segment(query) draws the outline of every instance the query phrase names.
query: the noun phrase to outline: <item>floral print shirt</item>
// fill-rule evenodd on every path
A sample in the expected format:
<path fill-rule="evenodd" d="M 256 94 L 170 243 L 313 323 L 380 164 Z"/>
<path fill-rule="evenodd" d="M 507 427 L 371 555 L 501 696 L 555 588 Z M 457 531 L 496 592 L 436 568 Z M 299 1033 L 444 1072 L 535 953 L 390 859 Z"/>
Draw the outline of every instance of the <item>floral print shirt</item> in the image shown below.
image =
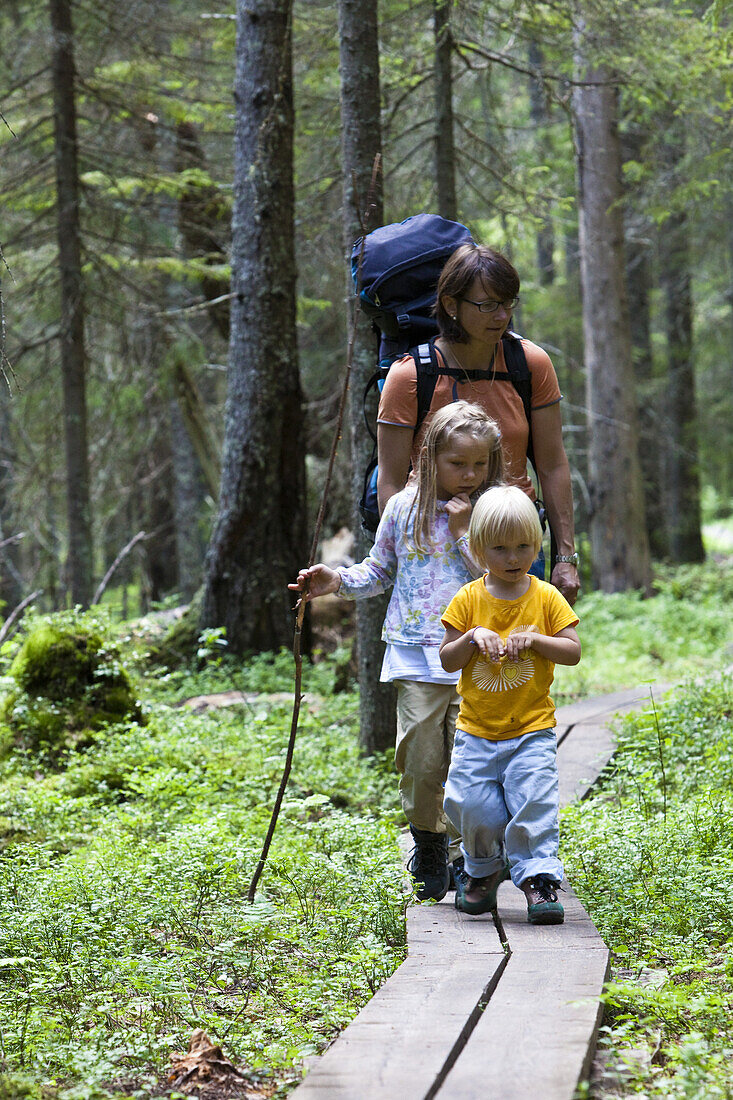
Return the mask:
<path fill-rule="evenodd" d="M 367 558 L 361 563 L 348 568 L 339 568 L 342 582 L 337 595 L 354 599 L 369 597 L 393 587 L 382 631 L 382 638 L 385 642 L 405 645 L 438 646 L 445 635 L 441 617 L 447 605 L 461 587 L 483 573 L 469 556 L 467 535 L 456 541 L 449 529 L 447 511 L 443 502 L 437 501 L 431 552 L 420 552 L 415 549 L 411 536 L 413 518 L 410 514 L 416 489 L 407 487 L 388 501 L 376 534 L 375 542 Z"/>

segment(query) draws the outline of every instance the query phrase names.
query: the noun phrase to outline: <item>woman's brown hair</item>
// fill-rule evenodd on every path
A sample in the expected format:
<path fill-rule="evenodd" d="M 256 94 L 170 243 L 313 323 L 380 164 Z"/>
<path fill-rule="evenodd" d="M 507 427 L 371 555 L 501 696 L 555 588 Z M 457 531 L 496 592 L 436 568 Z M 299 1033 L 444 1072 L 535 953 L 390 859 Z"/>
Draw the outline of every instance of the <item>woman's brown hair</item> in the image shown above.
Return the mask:
<path fill-rule="evenodd" d="M 451 342 L 464 343 L 468 341 L 468 335 L 459 321 L 448 313 L 443 304 L 445 296 L 460 299 L 467 293 L 474 279 L 479 278 L 488 290 L 496 294 L 500 300 L 507 301 L 518 296 L 520 285 L 519 275 L 509 260 L 500 253 L 487 246 L 466 244 L 461 246 L 450 256 L 443 269 L 437 285 L 436 302 L 433 310 L 442 337 Z"/>

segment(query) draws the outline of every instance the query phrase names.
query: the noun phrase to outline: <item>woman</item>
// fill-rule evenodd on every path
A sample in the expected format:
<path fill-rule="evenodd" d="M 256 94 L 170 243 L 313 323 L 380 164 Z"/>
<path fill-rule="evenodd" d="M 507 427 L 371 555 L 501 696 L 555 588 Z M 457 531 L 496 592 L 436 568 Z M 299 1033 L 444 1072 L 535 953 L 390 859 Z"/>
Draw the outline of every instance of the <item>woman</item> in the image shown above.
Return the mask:
<path fill-rule="evenodd" d="M 459 379 L 445 375 L 438 376 L 430 411 L 419 432 L 414 433 L 417 404 L 415 363 L 410 355 L 392 364 L 383 389 L 378 412 L 378 489 L 380 512 L 392 495 L 404 488 L 411 465 L 415 462 L 431 412 L 455 400 L 468 400 L 481 405 L 500 426 L 509 479 L 534 499 L 534 490 L 526 469 L 529 429 L 521 399 L 507 377 L 501 340 L 518 300 L 520 281 L 514 266 L 503 256 L 489 247 L 470 244 L 459 247 L 446 263 L 438 283 L 435 312 L 440 334 L 434 345 L 446 367 L 463 372 Z M 522 344 L 532 380 L 531 422 L 534 460 L 540 483 L 540 490 L 557 546 L 550 580 L 572 605 L 577 597 L 579 582 L 574 541 L 573 504 L 569 466 L 562 439 L 562 423 L 559 403 L 562 397 L 552 362 L 544 350 L 523 338 Z M 470 372 L 492 370 L 489 378 L 474 378 Z"/>

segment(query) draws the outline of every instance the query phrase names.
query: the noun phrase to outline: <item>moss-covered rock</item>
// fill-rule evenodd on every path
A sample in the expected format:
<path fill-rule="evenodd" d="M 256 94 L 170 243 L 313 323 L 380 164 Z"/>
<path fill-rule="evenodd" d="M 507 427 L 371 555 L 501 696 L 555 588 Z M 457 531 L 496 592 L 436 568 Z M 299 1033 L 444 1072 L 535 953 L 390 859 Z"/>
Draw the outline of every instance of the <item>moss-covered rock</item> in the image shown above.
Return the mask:
<path fill-rule="evenodd" d="M 10 673 L 17 686 L 4 700 L 0 715 L 13 734 L 15 741 L 32 750 L 77 748 L 93 740 L 92 733 L 108 724 L 124 721 L 144 721 L 129 673 L 124 668 L 118 648 L 80 617 L 78 621 L 50 618 L 38 622 L 27 635 L 10 668 Z"/>

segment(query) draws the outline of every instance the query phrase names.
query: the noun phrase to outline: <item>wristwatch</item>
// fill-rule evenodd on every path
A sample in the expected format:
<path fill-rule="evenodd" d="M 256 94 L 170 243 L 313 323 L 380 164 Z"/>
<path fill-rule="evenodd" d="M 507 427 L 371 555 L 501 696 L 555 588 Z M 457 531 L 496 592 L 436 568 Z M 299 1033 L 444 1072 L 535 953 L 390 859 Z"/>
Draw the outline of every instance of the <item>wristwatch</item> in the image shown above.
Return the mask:
<path fill-rule="evenodd" d="M 556 555 L 554 559 L 554 563 L 566 563 L 574 565 L 577 569 L 579 562 L 579 556 L 577 552 L 570 555 Z"/>

